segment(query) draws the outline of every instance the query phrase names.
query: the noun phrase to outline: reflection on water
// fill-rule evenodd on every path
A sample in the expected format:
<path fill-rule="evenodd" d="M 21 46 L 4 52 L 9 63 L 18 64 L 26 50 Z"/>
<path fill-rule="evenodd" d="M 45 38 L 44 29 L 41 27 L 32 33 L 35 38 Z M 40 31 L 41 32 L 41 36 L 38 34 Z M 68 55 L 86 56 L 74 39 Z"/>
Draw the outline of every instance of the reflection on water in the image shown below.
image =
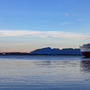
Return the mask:
<path fill-rule="evenodd" d="M 39 67 L 54 68 L 58 68 L 56 67 L 60 68 L 58 67 L 64 67 L 62 68 L 67 67 L 75 67 L 79 64 L 74 61 L 67 61 L 69 60 L 65 61 L 66 60 L 62 61 L 62 60 L 59 61 L 55 60 L 57 61 L 53 60 L 51 61 L 38 61 L 32 62 Z M 79 62 L 79 61 L 78 60 L 78 62 Z"/>
<path fill-rule="evenodd" d="M 84 72 L 89 72 L 90 74 L 90 61 L 88 60 L 84 60 L 86 61 L 81 61 L 81 67 Z"/>
<path fill-rule="evenodd" d="M 25 56 L 24 59 L 20 58 L 14 58 L 14 55 L 13 57 L 9 59 L 10 58 L 0 58 L 0 90 L 48 90 L 46 89 L 53 90 L 77 90 L 75 89 L 82 90 L 89 90 L 90 88 L 90 69 L 90 61 L 88 60 L 81 60 L 81 58 L 77 56 L 68 56 L 68 58 L 64 57 L 65 56 L 53 57 L 54 58 L 47 56 L 49 57 L 41 57 L 41 60 L 40 57 L 36 58 L 35 57 L 31 58 L 32 57 L 25 59 Z M 56 61 L 55 59 L 56 57 Z M 72 57 L 72 61 L 71 59 Z"/>

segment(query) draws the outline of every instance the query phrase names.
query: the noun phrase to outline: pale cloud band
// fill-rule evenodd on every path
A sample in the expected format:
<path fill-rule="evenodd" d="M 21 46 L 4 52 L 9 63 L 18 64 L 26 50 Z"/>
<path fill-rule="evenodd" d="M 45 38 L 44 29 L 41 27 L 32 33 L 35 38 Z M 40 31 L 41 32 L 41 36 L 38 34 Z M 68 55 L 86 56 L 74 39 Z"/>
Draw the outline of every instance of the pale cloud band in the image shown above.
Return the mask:
<path fill-rule="evenodd" d="M 53 38 L 62 38 L 75 39 L 85 39 L 90 38 L 90 36 L 88 35 L 77 33 L 68 32 L 58 31 L 40 31 L 26 30 L 0 30 L 0 36 L 4 36 L 2 37 L 9 36 L 24 36 L 37 37 L 50 38 L 50 37 Z"/>

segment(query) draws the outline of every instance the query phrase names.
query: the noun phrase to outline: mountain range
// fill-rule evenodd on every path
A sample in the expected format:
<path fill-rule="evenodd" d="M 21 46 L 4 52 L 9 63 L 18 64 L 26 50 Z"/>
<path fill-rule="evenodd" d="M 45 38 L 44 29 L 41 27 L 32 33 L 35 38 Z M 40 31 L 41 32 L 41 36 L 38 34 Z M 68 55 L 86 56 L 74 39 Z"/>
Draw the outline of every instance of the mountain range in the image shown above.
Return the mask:
<path fill-rule="evenodd" d="M 66 55 L 81 55 L 80 49 L 66 48 L 65 48 L 61 50 L 57 48 L 53 48 L 53 49 L 49 47 L 44 48 L 38 49 L 37 49 L 33 51 L 30 52 L 30 54 L 46 54 L 59 55 L 57 54 Z"/>

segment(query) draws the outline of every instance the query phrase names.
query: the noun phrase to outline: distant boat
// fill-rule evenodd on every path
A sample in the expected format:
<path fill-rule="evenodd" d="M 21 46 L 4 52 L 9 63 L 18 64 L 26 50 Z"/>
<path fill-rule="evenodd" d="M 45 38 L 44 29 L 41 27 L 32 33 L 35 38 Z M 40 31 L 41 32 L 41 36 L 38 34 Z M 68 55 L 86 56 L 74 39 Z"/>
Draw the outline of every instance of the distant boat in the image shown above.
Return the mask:
<path fill-rule="evenodd" d="M 80 50 L 82 54 L 83 55 L 87 57 L 90 57 L 90 43 L 86 44 L 82 44 L 84 45 L 80 46 Z"/>

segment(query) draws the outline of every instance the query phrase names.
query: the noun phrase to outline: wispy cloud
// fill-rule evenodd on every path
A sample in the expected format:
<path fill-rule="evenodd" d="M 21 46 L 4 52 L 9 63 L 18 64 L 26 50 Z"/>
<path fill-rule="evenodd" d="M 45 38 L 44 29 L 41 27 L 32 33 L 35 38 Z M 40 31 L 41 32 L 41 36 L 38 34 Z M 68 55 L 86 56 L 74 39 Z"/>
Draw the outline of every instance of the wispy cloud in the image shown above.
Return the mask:
<path fill-rule="evenodd" d="M 84 21 L 84 19 L 77 19 L 77 21 Z"/>
<path fill-rule="evenodd" d="M 69 16 L 71 15 L 67 13 L 63 13 L 67 16 Z"/>
<path fill-rule="evenodd" d="M 23 46 L 26 45 L 24 46 L 29 45 L 38 45 L 35 43 L 16 43 L 11 45 L 21 46 L 21 45 Z"/>
<path fill-rule="evenodd" d="M 66 13 L 58 13 L 60 14 L 68 16 L 70 16 L 70 14 Z"/>
<path fill-rule="evenodd" d="M 4 49 L 6 50 L 1 50 L 0 52 L 18 52 L 20 50 L 16 49 Z"/>
<path fill-rule="evenodd" d="M 49 37 L 56 38 L 62 38 L 75 39 L 86 39 L 90 37 L 89 35 L 87 35 L 79 33 L 68 32 L 58 31 L 39 31 L 25 30 L 0 30 L 0 36 L 4 36 L 2 37 L 9 36 L 7 37 L 13 36 L 17 37 L 18 36 L 25 36 L 36 37 L 49 38 Z"/>
<path fill-rule="evenodd" d="M 3 50 L 0 50 L 0 52 L 30 52 L 30 50 L 28 49 L 7 49 Z"/>
<path fill-rule="evenodd" d="M 71 12 L 73 13 L 59 13 L 60 15 L 69 16 L 83 16 L 87 14 L 85 13 L 75 13 Z"/>
<path fill-rule="evenodd" d="M 65 23 L 60 23 L 60 25 L 63 25 L 70 24 L 70 22 L 63 22 Z"/>

